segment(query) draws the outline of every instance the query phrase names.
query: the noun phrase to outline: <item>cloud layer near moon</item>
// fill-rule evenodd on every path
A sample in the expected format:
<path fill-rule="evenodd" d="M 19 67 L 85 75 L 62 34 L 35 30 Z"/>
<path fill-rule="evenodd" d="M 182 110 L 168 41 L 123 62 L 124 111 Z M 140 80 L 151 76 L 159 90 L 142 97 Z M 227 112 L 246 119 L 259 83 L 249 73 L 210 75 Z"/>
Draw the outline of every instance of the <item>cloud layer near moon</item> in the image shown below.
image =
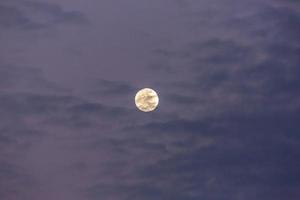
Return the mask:
<path fill-rule="evenodd" d="M 300 194 L 300 122 L 300 58 L 300 23 L 299 0 L 112 0 L 0 0 L 0 200 L 180 200 L 300 200 Z M 135 106 L 133 99 L 138 88 L 153 86 L 160 95 L 160 109 L 150 113 L 140 113 Z"/>

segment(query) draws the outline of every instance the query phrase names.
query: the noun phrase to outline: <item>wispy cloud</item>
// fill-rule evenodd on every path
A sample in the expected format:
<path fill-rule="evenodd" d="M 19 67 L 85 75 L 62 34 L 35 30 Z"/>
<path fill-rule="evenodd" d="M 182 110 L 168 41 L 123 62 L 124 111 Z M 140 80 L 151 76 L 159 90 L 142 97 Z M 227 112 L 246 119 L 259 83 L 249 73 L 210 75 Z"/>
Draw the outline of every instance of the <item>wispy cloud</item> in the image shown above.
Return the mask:
<path fill-rule="evenodd" d="M 66 11 L 58 5 L 50 3 L 43 2 L 29 1 L 17 1 L 6 1 L 1 3 L 0 6 L 1 15 L 0 16 L 0 27 L 7 29 L 14 28 L 25 30 L 37 30 L 65 23 L 73 23 L 78 24 L 87 23 L 88 21 L 85 16 L 81 12 L 77 11 Z"/>
<path fill-rule="evenodd" d="M 0 199 L 80 200 L 84 199 L 157 200 L 228 200 L 264 200 L 299 199 L 299 164 L 300 149 L 299 124 L 300 98 L 298 90 L 300 86 L 299 71 L 299 15 L 296 11 L 298 2 L 273 0 L 235 1 L 192 1 L 188 0 L 172 1 L 126 1 L 123 6 L 105 1 L 87 1 L 92 5 L 84 8 L 89 13 L 73 11 L 53 3 L 13 0 L 0 3 L 0 28 L 16 33 L 8 38 L 9 52 L 17 52 L 4 59 L 6 64 L 0 62 Z M 101 21 L 91 31 L 69 40 L 69 32 L 62 28 L 59 36 L 33 42 L 35 50 L 14 44 L 27 39 L 18 38 L 26 29 L 29 36 L 37 30 L 64 24 L 88 23 L 87 19 Z M 157 86 L 160 97 L 160 104 L 157 110 L 147 114 L 139 112 L 134 106 L 134 96 L 137 89 L 136 85 L 151 83 Z M 139 55 L 133 40 L 137 36 L 146 41 Z M 78 57 L 70 56 L 69 49 L 85 48 Z M 62 45 L 51 46 L 51 51 L 46 51 L 56 38 L 56 42 L 67 41 Z M 66 53 L 61 58 L 55 53 L 61 46 Z M 117 74 L 109 68 L 122 63 Z M 120 55 L 122 62 L 109 62 Z M 116 31 L 126 29 L 126 38 Z M 41 52 L 39 62 L 35 54 L 37 50 Z M 114 37 L 103 30 L 111 29 Z M 144 39 L 139 32 L 148 32 Z M 122 74 L 127 69 L 135 69 L 131 72 Z M 25 49 L 34 51 L 27 55 Z M 117 22 L 123 15 L 125 20 Z M 57 65 L 52 59 L 60 60 Z M 139 66 L 130 68 L 133 63 Z M 36 63 L 44 63 L 40 67 Z"/>

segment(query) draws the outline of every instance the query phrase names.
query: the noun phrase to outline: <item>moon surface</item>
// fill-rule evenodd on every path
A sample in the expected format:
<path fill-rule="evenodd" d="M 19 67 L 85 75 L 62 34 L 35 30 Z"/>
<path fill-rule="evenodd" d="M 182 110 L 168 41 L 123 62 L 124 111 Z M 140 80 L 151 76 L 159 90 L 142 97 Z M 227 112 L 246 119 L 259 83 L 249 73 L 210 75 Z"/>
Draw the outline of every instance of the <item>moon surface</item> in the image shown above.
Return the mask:
<path fill-rule="evenodd" d="M 152 111 L 156 109 L 159 103 L 159 98 L 156 92 L 152 89 L 148 88 L 145 88 L 138 91 L 135 97 L 135 101 L 136 107 L 140 110 L 144 112 L 148 112 Z"/>

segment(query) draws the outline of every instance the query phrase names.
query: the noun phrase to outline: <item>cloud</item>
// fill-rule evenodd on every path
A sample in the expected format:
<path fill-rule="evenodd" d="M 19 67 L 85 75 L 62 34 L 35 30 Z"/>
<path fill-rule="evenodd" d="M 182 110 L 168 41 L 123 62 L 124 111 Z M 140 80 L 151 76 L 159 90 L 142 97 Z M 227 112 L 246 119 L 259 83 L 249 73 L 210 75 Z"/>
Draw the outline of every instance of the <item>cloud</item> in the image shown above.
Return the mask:
<path fill-rule="evenodd" d="M 274 5 L 271 0 L 261 1 L 255 0 L 250 3 L 245 2 L 227 1 L 223 3 L 212 1 L 207 2 L 177 1 L 176 12 L 183 21 L 173 20 L 178 28 L 167 32 L 170 47 L 157 45 L 151 53 L 158 58 L 152 62 L 159 71 L 151 71 L 159 81 L 161 105 L 156 112 L 145 114 L 132 109 L 135 87 L 131 83 L 101 78 L 86 87 L 83 93 L 66 89 L 45 78 L 42 71 L 33 67 L 12 65 L 0 65 L 0 199 L 72 199 L 169 200 L 216 200 L 233 200 L 250 199 L 265 200 L 298 199 L 299 195 L 299 124 L 299 49 L 296 38 L 298 19 L 298 14 L 284 2 Z M 35 25 L 51 26 L 55 24 L 79 22 L 77 13 L 69 12 L 54 4 L 14 1 L 10 3 L 1 4 L 6 21 L 0 26 L 10 29 L 18 28 L 32 30 Z M 163 8 L 159 2 L 153 1 L 151 5 L 156 8 Z M 184 5 L 184 13 L 178 12 L 178 5 Z M 153 30 L 161 30 L 160 26 L 153 24 Z M 157 17 L 165 19 L 165 15 Z M 180 32 L 185 29 L 188 33 Z"/>
<path fill-rule="evenodd" d="M 24 29 L 36 29 L 40 27 L 40 25 L 32 21 L 27 17 L 17 8 L 13 6 L 5 5 L 0 5 L 0 14 L 1 12 L 0 19 L 0 26 L 3 28 L 16 28 L 16 27 Z"/>
<path fill-rule="evenodd" d="M 92 199 L 105 198 L 140 199 L 251 199 L 296 199 L 299 195 L 298 189 L 300 182 L 299 173 L 297 169 L 299 152 L 298 122 L 299 102 L 299 79 L 298 75 L 299 51 L 295 36 L 298 14 L 284 7 L 274 7 L 264 2 L 264 7 L 260 4 L 247 15 L 231 15 L 224 19 L 219 19 L 228 38 L 216 37 L 207 38 L 184 45 L 177 49 L 159 49 L 154 52 L 158 57 L 159 72 L 166 75 L 169 79 L 161 81 L 162 88 L 167 92 L 166 98 L 168 103 L 164 111 L 173 106 L 174 115 L 158 120 L 154 114 L 152 121 L 125 126 L 124 132 L 135 136 L 137 143 L 131 138 L 126 142 L 112 143 L 126 153 L 121 156 L 128 156 L 128 162 L 122 160 L 114 170 L 123 172 L 120 177 L 112 173 L 111 183 L 99 183 L 91 187 L 90 194 Z M 144 165 L 137 165 L 138 161 L 130 162 L 132 152 L 144 152 Z M 136 146 L 144 142 L 156 145 L 144 145 L 147 151 L 137 150 Z M 159 149 L 161 154 L 151 157 L 149 152 L 156 152 L 155 149 Z M 234 16 L 240 20 L 238 25 L 231 16 Z M 227 30 L 230 22 L 234 30 Z M 173 66 L 165 63 L 176 63 Z M 173 83 L 167 83 L 171 79 Z M 180 77 L 186 75 L 185 79 Z"/>
<path fill-rule="evenodd" d="M 24 66 L 0 65 L 0 75 L 1 79 L 0 84 L 0 116 L 1 120 L 0 127 L 0 148 L 1 152 L 0 157 L 0 198 L 11 199 L 28 199 L 35 198 L 43 189 L 45 183 L 41 180 L 43 176 L 36 173 L 42 169 L 38 167 L 36 172 L 34 169 L 38 166 L 48 162 L 49 156 L 46 160 L 44 156 L 47 151 L 38 145 L 46 143 L 54 138 L 63 136 L 70 132 L 77 134 L 79 138 L 85 137 L 85 139 L 91 138 L 85 134 L 81 135 L 80 130 L 95 132 L 105 128 L 104 123 L 113 119 L 117 119 L 124 118 L 128 113 L 128 109 L 103 104 L 100 102 L 94 102 L 79 96 L 75 96 L 70 93 L 70 90 L 64 89 L 45 78 L 41 70 L 35 68 Z M 41 159 L 29 161 L 33 154 L 41 153 Z M 46 177 L 51 172 L 46 171 Z"/>
<path fill-rule="evenodd" d="M 246 112 L 255 112 L 261 110 L 290 110 L 297 109 L 299 105 L 298 101 L 300 97 L 295 91 L 299 89 L 299 78 L 295 75 L 299 73 L 299 48 L 296 44 L 299 39 L 295 37 L 299 21 L 299 15 L 293 10 L 287 7 L 273 6 L 265 2 L 261 5 L 256 7 L 247 14 L 238 14 L 227 15 L 217 24 L 221 27 L 222 31 L 226 31 L 228 26 L 232 35 L 236 35 L 236 37 L 229 35 L 225 38 L 217 36 L 212 36 L 205 38 L 201 38 L 172 49 L 163 48 L 155 53 L 159 58 L 164 57 L 163 62 L 158 66 L 164 66 L 165 70 L 159 72 L 164 73 L 170 77 L 171 81 L 161 81 L 161 85 L 168 91 L 168 101 L 173 110 L 181 108 L 180 112 L 186 116 L 190 116 L 194 114 L 203 117 L 234 111 L 242 109 Z M 180 78 L 183 73 L 189 78 Z M 171 67 L 164 63 L 172 63 Z M 203 16 L 198 12 L 198 17 Z M 220 15 L 224 14 L 220 11 Z"/>
<path fill-rule="evenodd" d="M 42 70 L 41 70 L 37 68 L 26 66 L 18 66 L 14 65 L 0 64 L 0 90 L 5 91 L 21 91 L 34 92 L 41 91 L 50 93 L 52 92 L 56 92 L 60 93 L 62 92 L 66 92 L 66 89 L 62 87 L 57 85 L 57 84 L 47 80 L 44 75 Z"/>
<path fill-rule="evenodd" d="M 19 199 L 17 198 L 29 199 L 26 193 L 31 192 L 30 190 L 32 186 L 36 186 L 34 182 L 30 177 L 23 169 L 12 164 L 9 164 L 5 162 L 0 162 L 0 197 L 4 197 L 10 199 Z"/>
<path fill-rule="evenodd" d="M 84 24 L 88 21 L 85 16 L 81 13 L 77 11 L 66 11 L 58 5 L 50 3 L 31 1 L 5 1 L 0 4 L 0 26 L 3 29 L 10 29 L 33 30 L 38 30 L 54 26 L 60 24 L 66 23 L 67 24 Z"/>
<path fill-rule="evenodd" d="M 198 101 L 194 98 L 190 96 L 188 96 L 177 94 L 169 94 L 167 97 L 167 101 L 170 102 L 177 104 L 196 104 L 197 102 Z"/>
<path fill-rule="evenodd" d="M 208 199 L 228 199 L 226 198 L 238 199 L 242 196 L 248 198 L 255 196 L 259 199 L 281 199 L 286 195 L 292 196 L 297 193 L 296 189 L 300 183 L 299 174 L 295 165 L 299 152 L 298 143 L 293 139 L 297 134 L 298 109 L 294 113 L 286 112 L 272 113 L 264 112 L 252 114 L 230 114 L 213 119 L 195 122 L 182 120 L 172 122 L 150 123 L 142 127 L 144 131 L 151 135 L 152 140 L 156 135 L 159 139 L 155 141 L 167 146 L 166 137 L 175 143 L 182 141 L 180 151 L 160 151 L 166 156 L 138 169 L 137 181 L 127 189 L 128 184 L 108 186 L 113 191 L 125 191 L 129 198 L 139 197 L 151 200 L 153 196 L 163 199 L 195 199 L 199 198 Z M 202 146 L 197 146 L 204 140 L 203 136 L 211 138 L 212 142 Z M 273 190 L 279 190 L 277 197 L 272 195 Z M 97 197 L 101 197 L 101 188 L 99 185 Z M 137 127 L 132 129 L 141 134 L 141 130 Z M 148 187 L 152 188 L 150 195 L 146 192 Z"/>
<path fill-rule="evenodd" d="M 118 118 L 126 114 L 127 110 L 123 108 L 119 107 L 115 107 L 104 105 L 100 103 L 95 103 L 87 101 L 83 99 L 72 96 L 60 95 L 43 94 L 25 93 L 16 93 L 12 94 L 1 94 L 0 97 L 2 104 L 0 107 L 2 117 L 11 116 L 10 120 L 17 118 L 21 119 L 31 117 L 36 118 L 37 122 L 44 124 L 52 124 L 53 126 L 57 125 L 65 127 L 72 127 L 76 128 L 93 126 L 97 124 L 97 118 Z"/>
<path fill-rule="evenodd" d="M 39 122 L 45 120 L 49 123 L 57 123 L 62 125 L 79 127 L 91 125 L 92 121 L 96 123 L 92 118 L 104 117 L 107 118 L 117 118 L 126 114 L 128 110 L 124 108 L 110 105 L 106 105 L 100 102 L 91 101 L 79 96 L 71 95 L 70 90 L 63 88 L 57 84 L 50 81 L 45 78 L 43 71 L 36 68 L 26 66 L 0 65 L 0 99 L 1 103 L 0 108 L 0 116 L 7 119 L 2 121 L 16 121 L 14 120 L 29 117 L 37 117 Z M 106 94 L 107 90 L 111 90 L 118 93 L 117 89 L 125 90 L 123 85 L 111 82 L 107 82 L 106 89 L 108 89 L 101 94 Z"/>
<path fill-rule="evenodd" d="M 134 92 L 135 91 L 136 91 L 135 87 L 127 83 L 118 81 L 102 80 L 98 80 L 100 81 L 95 81 L 98 83 L 95 83 L 94 87 L 97 90 L 92 93 L 97 93 L 107 95 L 122 95 Z"/>

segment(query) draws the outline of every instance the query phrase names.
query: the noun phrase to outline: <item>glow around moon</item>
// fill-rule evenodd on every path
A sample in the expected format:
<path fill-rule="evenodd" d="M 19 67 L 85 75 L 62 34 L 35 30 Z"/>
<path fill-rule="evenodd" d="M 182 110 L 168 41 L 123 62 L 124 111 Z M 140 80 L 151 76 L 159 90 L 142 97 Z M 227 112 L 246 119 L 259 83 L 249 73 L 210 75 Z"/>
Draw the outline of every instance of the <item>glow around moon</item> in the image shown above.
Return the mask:
<path fill-rule="evenodd" d="M 152 89 L 148 88 L 144 88 L 137 92 L 136 96 L 135 97 L 135 103 L 138 109 L 144 112 L 149 112 L 155 110 L 159 103 L 159 99 L 157 93 Z"/>

